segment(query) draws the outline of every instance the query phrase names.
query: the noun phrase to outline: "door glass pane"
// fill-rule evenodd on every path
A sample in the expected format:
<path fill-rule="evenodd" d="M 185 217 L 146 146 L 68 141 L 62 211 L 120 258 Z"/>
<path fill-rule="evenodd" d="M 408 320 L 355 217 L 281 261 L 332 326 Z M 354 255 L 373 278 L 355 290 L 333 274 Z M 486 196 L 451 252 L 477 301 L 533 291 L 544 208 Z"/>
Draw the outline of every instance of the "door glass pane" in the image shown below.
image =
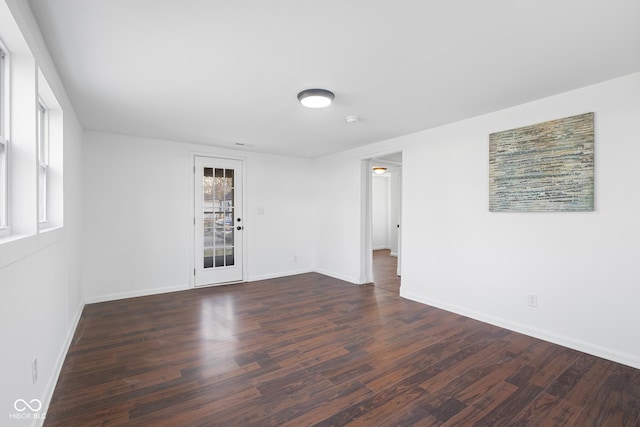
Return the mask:
<path fill-rule="evenodd" d="M 215 243 L 216 247 L 222 246 L 224 242 L 224 212 L 217 211 L 215 215 Z"/>
<path fill-rule="evenodd" d="M 204 245 L 206 248 L 210 248 L 214 246 L 213 240 L 214 230 L 213 228 L 209 227 L 205 227 L 203 231 L 204 231 L 204 235 L 205 241 Z"/>
<path fill-rule="evenodd" d="M 225 193 L 225 206 L 230 207 L 234 206 L 233 205 L 234 195 L 234 190 L 233 188 L 229 188 Z"/>
<path fill-rule="evenodd" d="M 225 251 L 225 261 L 227 266 L 233 266 L 234 264 L 234 248 L 227 248 Z"/>
<path fill-rule="evenodd" d="M 213 253 L 213 249 L 205 249 L 204 252 L 204 268 L 209 268 L 213 267 L 213 260 L 214 262 Z"/>
<path fill-rule="evenodd" d="M 234 227 L 234 170 L 221 168 L 204 168 L 203 194 L 204 218 L 204 268 L 212 268 L 228 266 L 233 266 L 235 262 L 234 258 L 235 254 L 234 243 L 235 234 Z"/>
<path fill-rule="evenodd" d="M 222 267 L 225 265 L 224 262 L 224 249 L 216 249 L 215 252 L 215 267 Z"/>
<path fill-rule="evenodd" d="M 234 241 L 234 222 L 233 209 L 228 209 L 230 210 L 225 210 L 224 217 L 224 245 L 229 246 L 233 245 Z"/>
<path fill-rule="evenodd" d="M 212 213 L 214 205 L 213 198 L 213 182 L 214 184 L 213 175 L 213 168 L 204 168 L 203 185 L 203 205 L 205 214 Z M 209 225 L 210 227 L 213 225 Z"/>

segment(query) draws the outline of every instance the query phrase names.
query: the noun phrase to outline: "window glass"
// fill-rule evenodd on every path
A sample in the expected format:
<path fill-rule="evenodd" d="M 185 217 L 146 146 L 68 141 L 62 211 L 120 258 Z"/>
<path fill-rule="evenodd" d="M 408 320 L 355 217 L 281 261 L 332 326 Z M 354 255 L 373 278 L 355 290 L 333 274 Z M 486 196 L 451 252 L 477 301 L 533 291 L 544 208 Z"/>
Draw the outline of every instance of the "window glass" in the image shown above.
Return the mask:
<path fill-rule="evenodd" d="M 5 123 L 6 119 L 5 116 L 6 112 L 5 99 L 6 95 L 5 78 L 5 63 L 6 57 L 4 50 L 0 47 L 0 138 L 6 139 L 7 137 L 5 134 Z"/>
<path fill-rule="evenodd" d="M 7 144 L 0 138 L 0 229 L 7 227 L 7 214 L 8 210 L 7 201 Z"/>
<path fill-rule="evenodd" d="M 38 190 L 39 222 L 46 222 L 48 213 L 47 208 L 47 193 L 48 189 L 47 185 L 48 163 L 48 146 L 49 140 L 48 117 L 48 112 L 46 107 L 41 100 L 38 105 L 37 133 L 38 143 Z"/>
<path fill-rule="evenodd" d="M 8 222 L 7 218 L 8 214 L 8 135 L 6 123 L 8 122 L 8 112 L 6 109 L 8 106 L 8 87 L 6 84 L 6 55 L 3 49 L 0 47 L 0 231 L 8 226 Z"/>

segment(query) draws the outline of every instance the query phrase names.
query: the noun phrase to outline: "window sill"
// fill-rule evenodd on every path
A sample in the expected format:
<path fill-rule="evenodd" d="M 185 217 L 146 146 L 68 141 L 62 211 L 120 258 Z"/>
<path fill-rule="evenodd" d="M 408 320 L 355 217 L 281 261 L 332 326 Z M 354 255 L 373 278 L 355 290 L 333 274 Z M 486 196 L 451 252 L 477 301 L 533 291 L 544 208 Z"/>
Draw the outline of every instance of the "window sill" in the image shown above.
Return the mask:
<path fill-rule="evenodd" d="M 46 222 L 42 223 L 39 223 L 39 228 L 38 232 L 39 234 L 52 232 L 58 230 L 63 229 L 63 226 L 56 226 L 50 225 Z"/>
<path fill-rule="evenodd" d="M 53 227 L 45 230 L 41 230 L 38 234 L 34 234 L 11 235 L 0 239 L 0 269 L 1 269 L 11 264 L 61 240 L 64 234 L 64 227 Z"/>

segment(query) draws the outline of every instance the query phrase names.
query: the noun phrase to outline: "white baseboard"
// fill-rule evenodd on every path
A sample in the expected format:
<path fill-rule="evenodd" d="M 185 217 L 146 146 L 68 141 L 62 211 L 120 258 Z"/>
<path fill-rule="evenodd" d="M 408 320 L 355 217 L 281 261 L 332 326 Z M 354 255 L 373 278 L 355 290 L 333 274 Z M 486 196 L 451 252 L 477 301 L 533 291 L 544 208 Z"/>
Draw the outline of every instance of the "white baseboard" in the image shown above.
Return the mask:
<path fill-rule="evenodd" d="M 348 282 L 352 284 L 356 284 L 357 285 L 359 284 L 357 279 L 353 277 L 347 276 L 322 269 L 315 269 L 314 271 L 320 274 L 321 274 L 340 280 Z"/>
<path fill-rule="evenodd" d="M 148 289 L 127 292 L 110 294 L 90 297 L 85 298 L 85 304 L 89 304 L 110 301 L 122 299 L 166 293 L 191 289 L 187 283 L 186 285 L 181 285 L 168 287 Z"/>
<path fill-rule="evenodd" d="M 41 414 L 46 414 L 66 357 L 83 311 L 84 304 L 80 304 L 79 308 L 75 314 L 71 322 L 64 341 L 59 353 L 56 359 L 53 372 L 44 388 L 43 393 L 40 400 L 42 404 Z M 42 426 L 44 422 L 44 418 L 34 420 L 33 426 Z"/>
<path fill-rule="evenodd" d="M 181 285 L 177 286 L 139 290 L 135 291 L 94 296 L 85 298 L 84 304 L 90 304 L 117 300 L 173 292 L 192 289 L 189 285 Z M 358 283 L 355 278 L 338 274 L 321 269 L 305 268 L 302 269 L 276 273 L 250 276 L 247 279 L 248 282 L 252 282 L 290 276 L 295 275 L 315 272 L 341 280 L 356 284 Z"/>
<path fill-rule="evenodd" d="M 314 272 L 314 270 L 309 268 L 294 270 L 283 272 L 269 274 L 250 276 L 247 281 L 250 282 L 272 279 L 289 276 Z"/>
<path fill-rule="evenodd" d="M 449 304 L 434 299 L 426 298 L 411 292 L 405 291 L 401 287 L 400 292 L 400 296 L 417 302 L 435 307 L 471 318 L 533 337 L 599 357 L 636 368 L 640 370 L 640 356 L 620 352 L 603 347 L 598 345 L 555 333 L 551 331 L 535 328 L 499 317 Z"/>

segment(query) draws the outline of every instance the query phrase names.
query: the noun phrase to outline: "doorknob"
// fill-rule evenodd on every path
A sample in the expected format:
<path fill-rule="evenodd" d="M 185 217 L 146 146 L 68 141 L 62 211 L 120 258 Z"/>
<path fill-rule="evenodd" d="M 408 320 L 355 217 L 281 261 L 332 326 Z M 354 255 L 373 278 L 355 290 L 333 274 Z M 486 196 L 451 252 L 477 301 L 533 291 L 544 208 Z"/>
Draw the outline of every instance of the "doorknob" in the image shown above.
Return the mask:
<path fill-rule="evenodd" d="M 239 231 L 243 229 L 242 228 L 241 226 L 237 226 L 237 228 L 235 228 Z"/>

